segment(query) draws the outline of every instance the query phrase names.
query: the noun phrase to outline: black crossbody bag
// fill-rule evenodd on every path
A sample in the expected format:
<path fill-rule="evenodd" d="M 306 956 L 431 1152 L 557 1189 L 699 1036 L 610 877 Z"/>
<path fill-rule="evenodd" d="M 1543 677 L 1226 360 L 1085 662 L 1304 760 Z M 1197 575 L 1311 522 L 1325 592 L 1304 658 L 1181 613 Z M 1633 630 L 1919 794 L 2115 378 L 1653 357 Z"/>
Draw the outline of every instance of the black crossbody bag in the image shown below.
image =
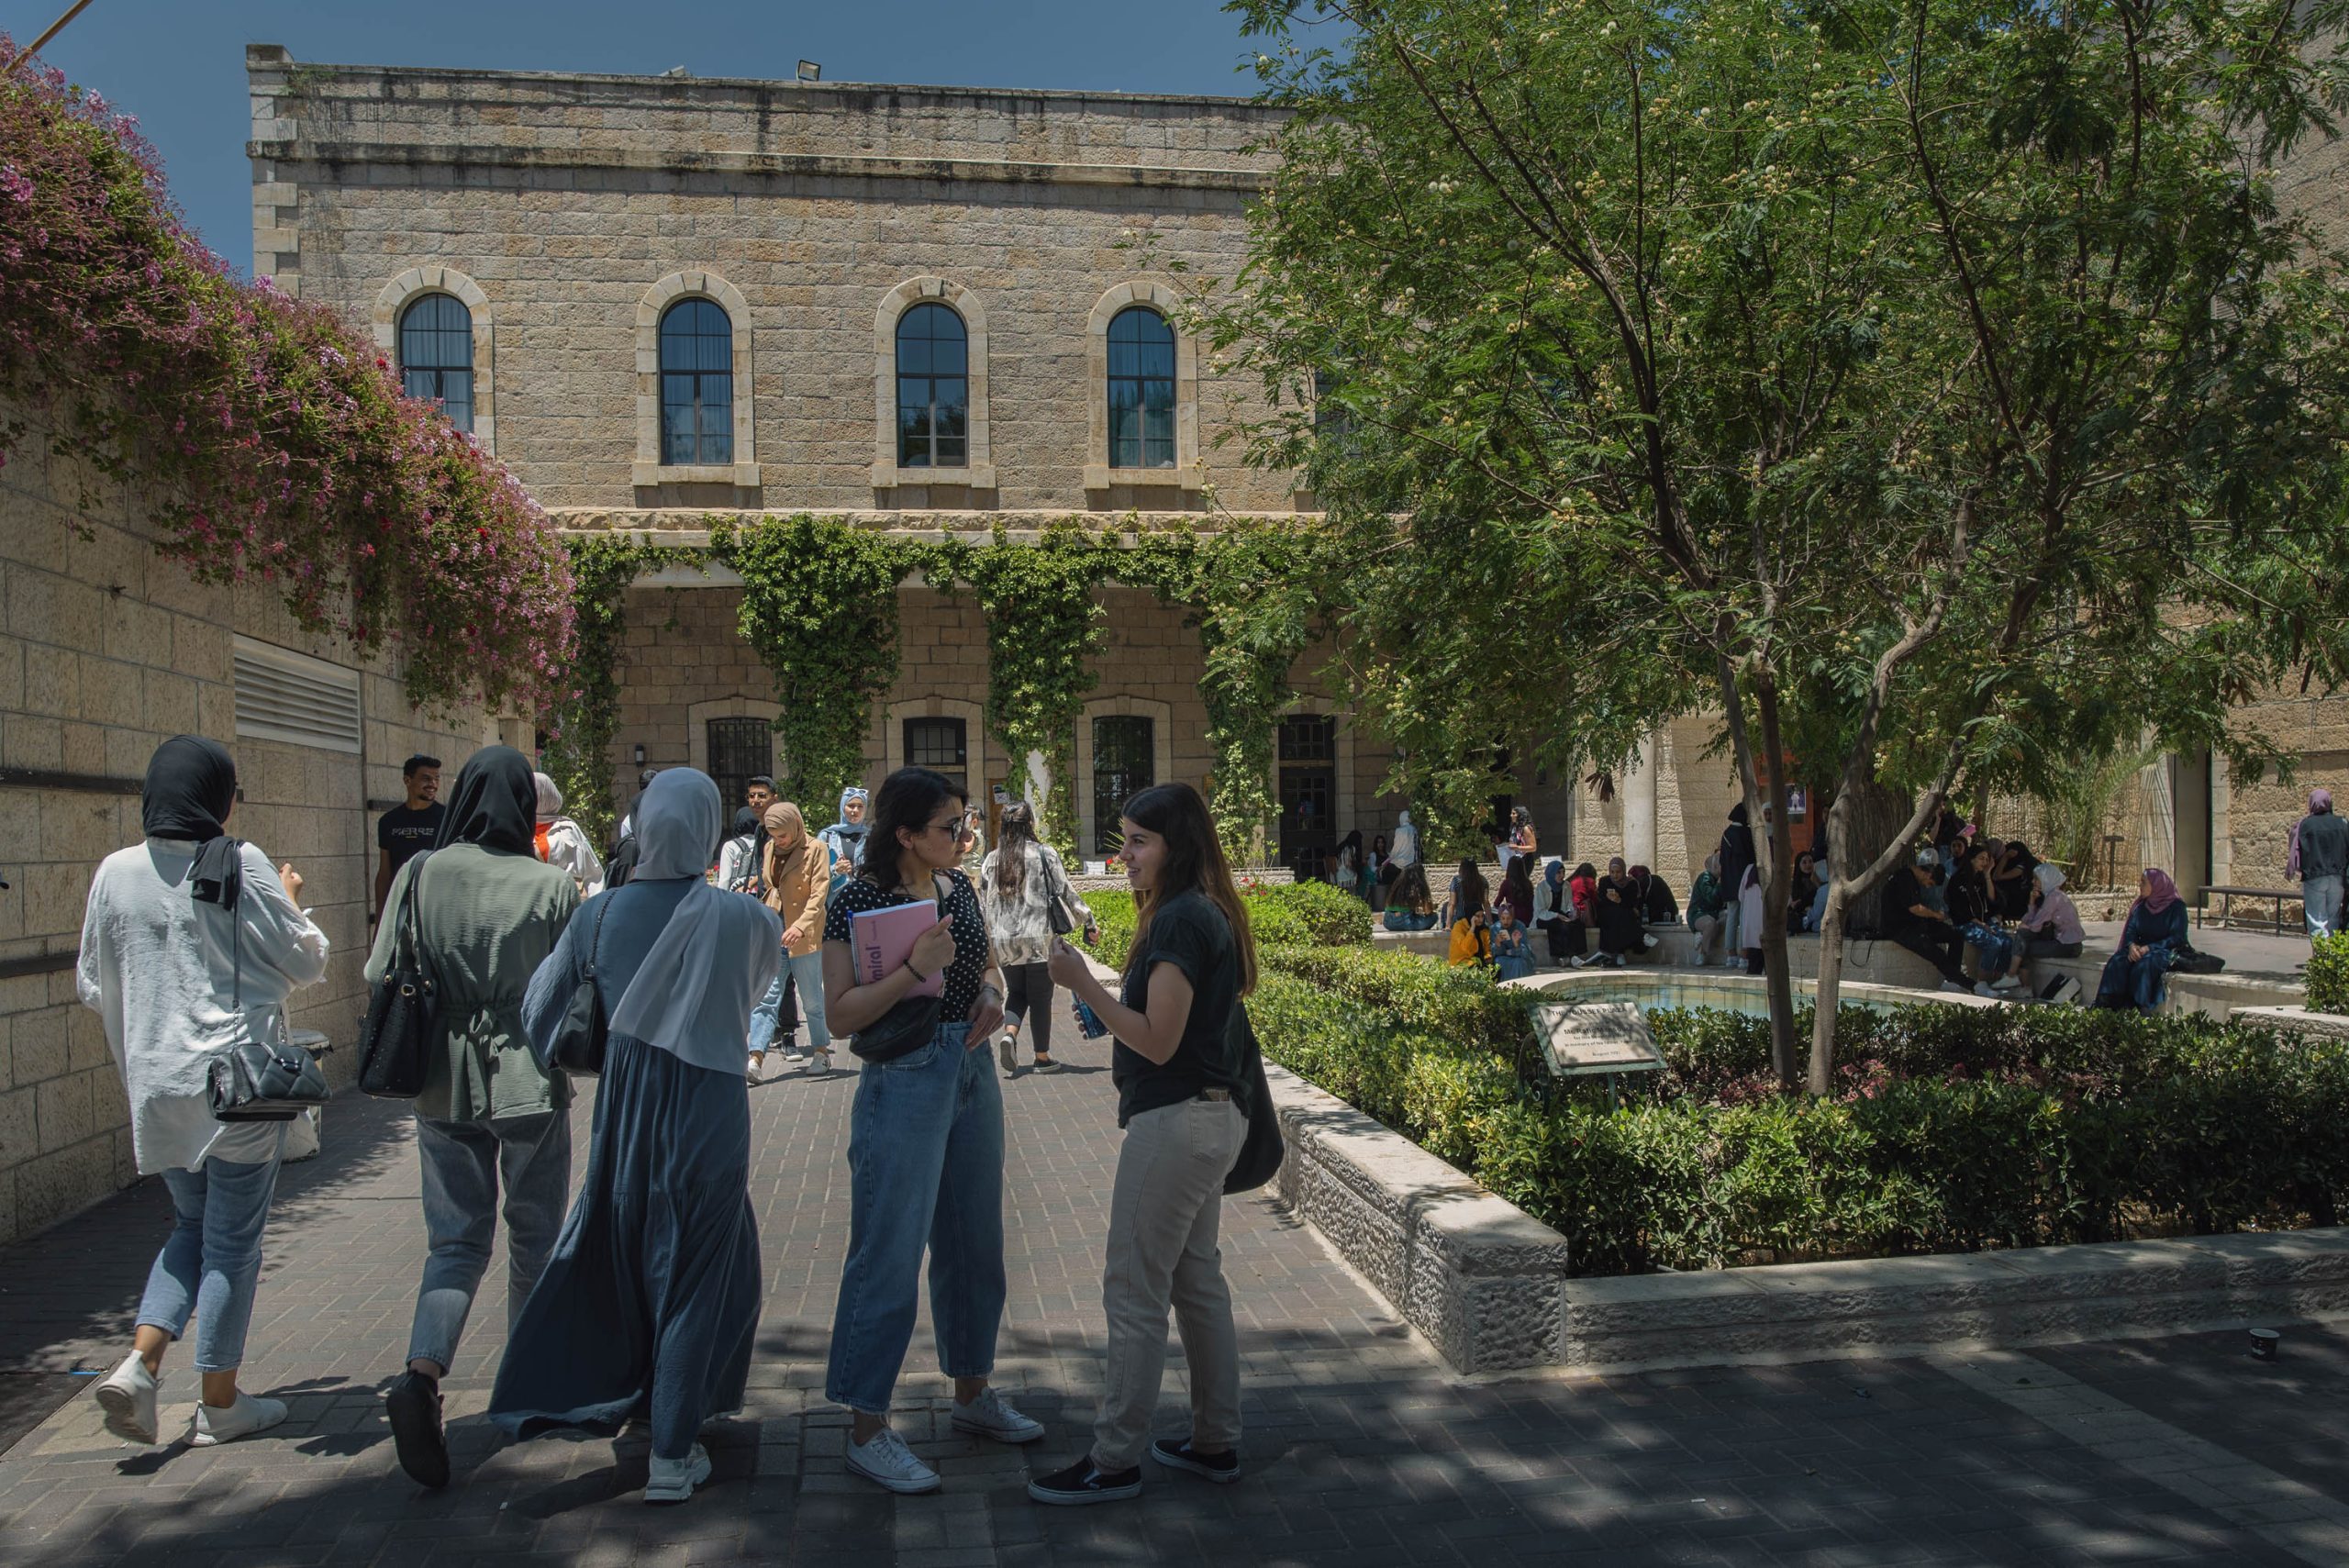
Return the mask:
<path fill-rule="evenodd" d="M 852 1035 L 849 1049 L 860 1061 L 883 1063 L 901 1058 L 926 1045 L 934 1038 L 943 1013 L 943 995 L 932 996 L 909 996 L 902 998 L 879 1018 Z M 938 900 L 942 914 L 952 895 L 952 884 Z M 933 893 L 938 891 L 938 875 L 933 872 Z"/>
<path fill-rule="evenodd" d="M 438 1006 L 437 986 L 420 946 L 414 906 L 429 851 L 415 859 L 395 919 L 391 962 L 384 976 L 372 987 L 368 1010 L 362 1029 L 359 1087 L 373 1097 L 416 1098 L 424 1087 L 429 1050 L 436 1033 Z"/>

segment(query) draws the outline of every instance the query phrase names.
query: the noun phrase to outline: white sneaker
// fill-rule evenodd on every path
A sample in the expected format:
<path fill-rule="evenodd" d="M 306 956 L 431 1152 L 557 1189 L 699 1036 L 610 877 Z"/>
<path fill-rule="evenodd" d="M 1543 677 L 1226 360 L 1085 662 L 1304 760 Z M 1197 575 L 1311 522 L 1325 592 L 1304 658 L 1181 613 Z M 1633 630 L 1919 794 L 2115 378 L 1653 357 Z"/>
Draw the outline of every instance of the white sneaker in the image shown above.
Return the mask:
<path fill-rule="evenodd" d="M 994 1386 L 988 1386 L 970 1404 L 955 1404 L 951 1425 L 956 1430 L 981 1436 L 1008 1444 L 1022 1444 L 1041 1440 L 1046 1434 L 1043 1425 L 1011 1407 Z"/>
<path fill-rule="evenodd" d="M 643 1498 L 647 1504 L 672 1504 L 686 1501 L 697 1486 L 708 1480 L 713 1471 L 712 1462 L 703 1445 L 696 1442 L 685 1459 L 665 1460 L 655 1456 L 650 1461 L 650 1476 Z"/>
<path fill-rule="evenodd" d="M 212 1446 L 250 1436 L 277 1426 L 286 1418 L 288 1409 L 284 1402 L 239 1393 L 234 1405 L 224 1408 L 198 1404 L 191 1442 L 192 1446 Z"/>
<path fill-rule="evenodd" d="M 158 1381 L 135 1351 L 94 1389 L 94 1397 L 104 1412 L 106 1429 L 128 1442 L 149 1445 L 157 1443 Z"/>
<path fill-rule="evenodd" d="M 763 1053 L 751 1053 L 748 1057 L 746 1074 L 747 1083 L 751 1085 L 757 1085 L 762 1082 L 764 1058 Z"/>
<path fill-rule="evenodd" d="M 2021 987 L 2024 983 L 2020 975 L 2010 973 L 1990 983 L 1997 988 L 2002 991 L 2009 991 Z"/>
<path fill-rule="evenodd" d="M 938 1490 L 941 1484 L 936 1472 L 918 1458 L 893 1429 L 885 1427 L 865 1443 L 849 1442 L 844 1458 L 849 1469 L 899 1495 L 921 1494 Z"/>
<path fill-rule="evenodd" d="M 1984 998 L 1996 999 L 2001 995 L 2000 992 L 1987 982 L 1976 982 L 1972 988 L 1974 994 Z"/>
<path fill-rule="evenodd" d="M 810 1052 L 807 1058 L 807 1073 L 818 1075 L 829 1075 L 831 1071 L 831 1053 L 828 1049 Z"/>

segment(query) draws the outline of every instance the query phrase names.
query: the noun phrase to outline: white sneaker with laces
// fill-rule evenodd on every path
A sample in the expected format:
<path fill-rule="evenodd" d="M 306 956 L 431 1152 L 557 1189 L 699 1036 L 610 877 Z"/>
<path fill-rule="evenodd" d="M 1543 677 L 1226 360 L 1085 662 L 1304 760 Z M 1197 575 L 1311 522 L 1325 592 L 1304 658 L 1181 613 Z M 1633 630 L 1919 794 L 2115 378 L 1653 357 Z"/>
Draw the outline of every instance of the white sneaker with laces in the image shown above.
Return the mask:
<path fill-rule="evenodd" d="M 831 1052 L 827 1049 L 809 1053 L 806 1072 L 815 1075 L 829 1075 L 831 1070 Z"/>
<path fill-rule="evenodd" d="M 1975 995 L 1987 998 L 1996 999 L 2003 994 L 1987 982 L 1976 982 L 1972 988 Z"/>
<path fill-rule="evenodd" d="M 937 1473 L 916 1456 L 893 1429 L 885 1427 L 862 1445 L 852 1440 L 846 1447 L 845 1461 L 848 1468 L 896 1494 L 916 1495 L 938 1490 L 941 1484 Z"/>
<path fill-rule="evenodd" d="M 151 1445 L 157 1442 L 158 1381 L 135 1351 L 107 1377 L 95 1385 L 93 1396 L 104 1411 L 106 1429 L 128 1442 Z"/>
<path fill-rule="evenodd" d="M 2019 988 L 2024 984 L 2020 974 L 2010 973 L 1991 983 L 1998 990 L 2009 991 Z"/>
<path fill-rule="evenodd" d="M 649 1479 L 643 1500 L 648 1504 L 679 1503 L 689 1499 L 695 1489 L 709 1478 L 714 1467 L 704 1445 L 696 1442 L 685 1459 L 666 1460 L 657 1457 L 651 1458 Z"/>
<path fill-rule="evenodd" d="M 247 1395 L 240 1391 L 233 1407 L 218 1407 L 198 1404 L 191 1442 L 192 1446 L 212 1446 L 250 1436 L 277 1426 L 287 1418 L 287 1406 L 282 1401 Z"/>
<path fill-rule="evenodd" d="M 989 1386 L 969 1404 L 955 1404 L 951 1422 L 954 1429 L 1009 1444 L 1022 1444 L 1041 1440 L 1046 1434 L 1043 1425 L 1011 1407 L 994 1386 Z"/>

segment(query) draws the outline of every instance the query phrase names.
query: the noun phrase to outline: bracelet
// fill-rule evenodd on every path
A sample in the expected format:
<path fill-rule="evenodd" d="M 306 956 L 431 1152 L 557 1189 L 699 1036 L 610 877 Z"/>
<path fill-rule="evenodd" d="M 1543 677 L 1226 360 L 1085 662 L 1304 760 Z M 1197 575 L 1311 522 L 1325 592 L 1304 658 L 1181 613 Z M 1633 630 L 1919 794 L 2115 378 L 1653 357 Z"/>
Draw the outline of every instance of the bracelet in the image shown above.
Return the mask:
<path fill-rule="evenodd" d="M 924 975 L 907 960 L 904 965 L 907 972 L 914 976 L 918 984 L 928 984 L 932 977 Z"/>

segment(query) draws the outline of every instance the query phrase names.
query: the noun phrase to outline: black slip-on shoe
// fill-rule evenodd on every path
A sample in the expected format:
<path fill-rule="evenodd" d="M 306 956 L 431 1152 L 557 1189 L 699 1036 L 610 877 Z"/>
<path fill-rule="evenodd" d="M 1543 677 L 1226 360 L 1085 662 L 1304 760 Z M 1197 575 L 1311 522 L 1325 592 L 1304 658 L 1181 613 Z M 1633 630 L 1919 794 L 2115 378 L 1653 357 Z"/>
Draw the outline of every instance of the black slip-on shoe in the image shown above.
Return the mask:
<path fill-rule="evenodd" d="M 1219 1484 L 1229 1484 L 1237 1480 L 1241 1473 L 1237 1450 L 1228 1450 L 1214 1455 L 1203 1454 L 1195 1450 L 1188 1440 L 1158 1439 L 1152 1444 L 1151 1456 L 1161 1465 L 1191 1473 Z"/>
<path fill-rule="evenodd" d="M 1095 1465 L 1089 1456 L 1056 1473 L 1029 1481 L 1027 1489 L 1031 1499 L 1043 1504 L 1060 1506 L 1079 1506 L 1135 1497 L 1141 1489 L 1140 1466 L 1116 1472 L 1103 1472 Z"/>
<path fill-rule="evenodd" d="M 420 1485 L 434 1489 L 445 1488 L 451 1478 L 450 1461 L 443 1430 L 441 1396 L 436 1382 L 410 1370 L 396 1379 L 384 1398 L 395 1441 L 396 1458 L 403 1470 Z"/>

